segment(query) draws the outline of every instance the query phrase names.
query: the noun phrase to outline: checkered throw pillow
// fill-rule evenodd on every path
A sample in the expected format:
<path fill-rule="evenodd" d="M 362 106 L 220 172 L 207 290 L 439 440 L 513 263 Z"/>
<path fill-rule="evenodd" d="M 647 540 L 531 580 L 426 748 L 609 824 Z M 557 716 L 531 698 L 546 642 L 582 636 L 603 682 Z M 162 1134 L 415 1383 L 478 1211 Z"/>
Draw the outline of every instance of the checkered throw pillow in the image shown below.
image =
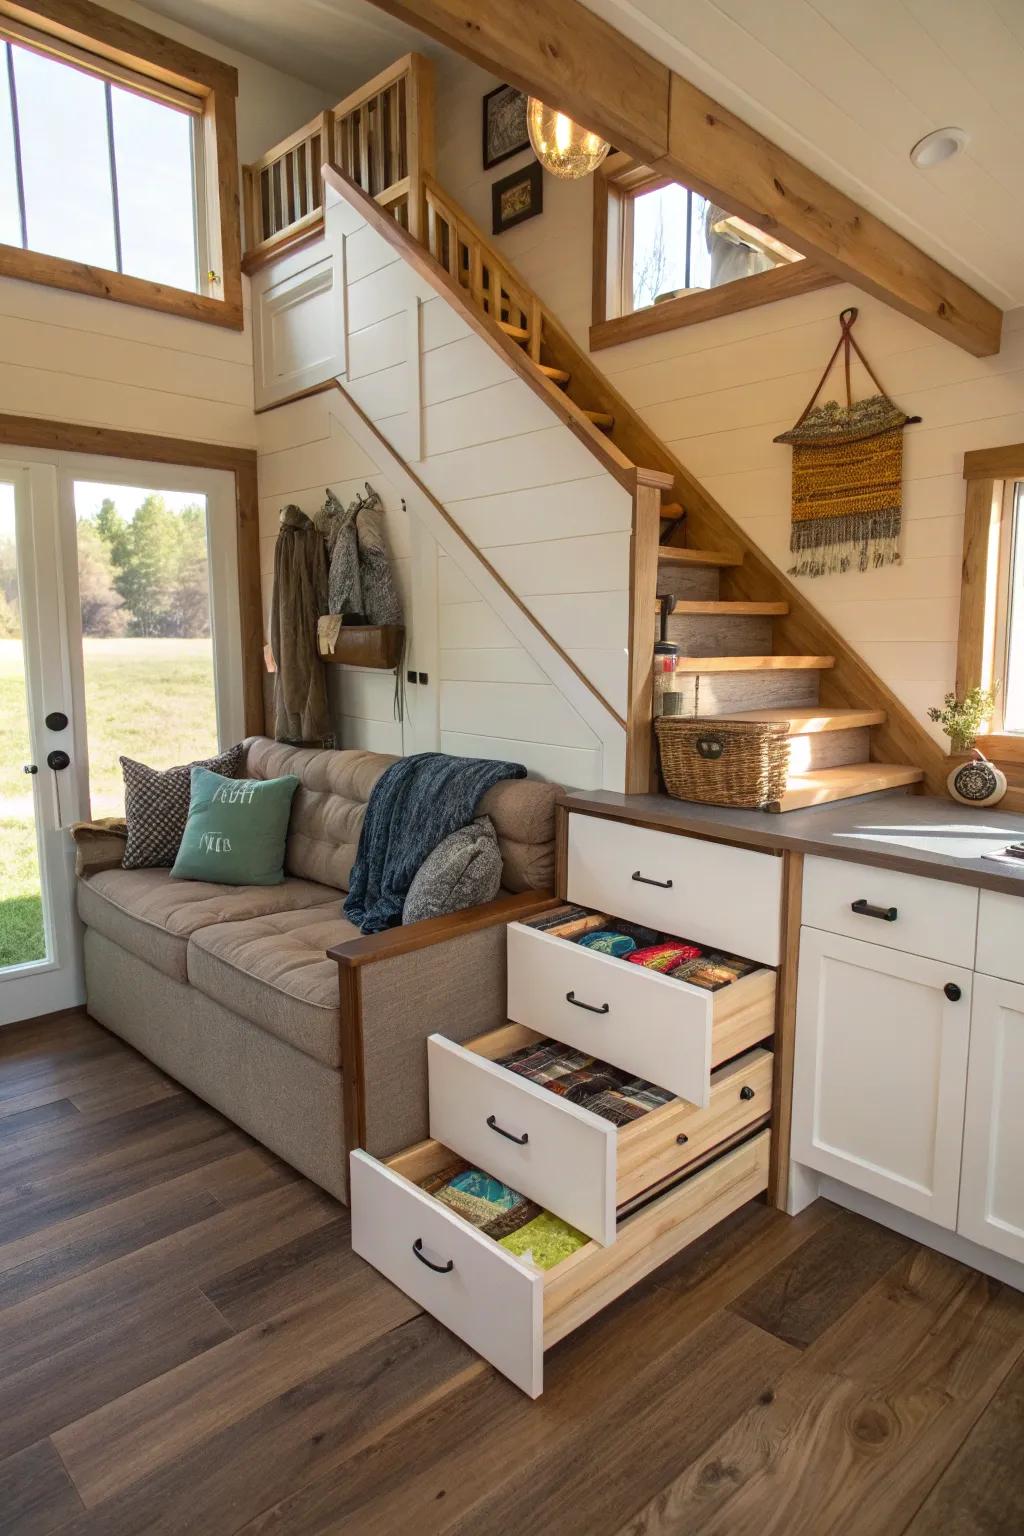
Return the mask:
<path fill-rule="evenodd" d="M 243 755 L 243 746 L 239 744 L 212 758 L 160 771 L 123 756 L 119 759 L 124 777 L 127 830 L 127 838 L 123 861 L 123 868 L 169 868 L 174 864 L 186 825 L 190 801 L 190 776 L 192 767 L 203 767 L 230 778 L 237 777 Z"/>

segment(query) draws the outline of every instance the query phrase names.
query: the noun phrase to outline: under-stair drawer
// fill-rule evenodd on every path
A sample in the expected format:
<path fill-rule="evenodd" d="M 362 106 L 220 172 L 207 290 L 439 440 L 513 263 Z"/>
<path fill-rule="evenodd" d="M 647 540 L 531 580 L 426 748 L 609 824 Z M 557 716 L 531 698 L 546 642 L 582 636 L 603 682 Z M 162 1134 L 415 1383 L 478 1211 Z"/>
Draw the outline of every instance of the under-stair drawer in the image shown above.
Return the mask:
<path fill-rule="evenodd" d="M 522 923 L 507 927 L 508 1018 L 666 1088 L 700 1108 L 708 1105 L 712 1065 L 738 1054 L 773 1033 L 776 979 L 772 970 L 757 970 L 713 992 L 590 949 Z"/>
<path fill-rule="evenodd" d="M 607 1247 L 590 1242 L 545 1272 L 507 1251 L 420 1189 L 416 1183 L 452 1159 L 452 1151 L 435 1141 L 423 1142 L 383 1164 L 359 1149 L 350 1158 L 350 1194 L 353 1249 L 534 1399 L 543 1391 L 543 1353 L 686 1245 L 767 1188 L 771 1132 L 765 1129 L 625 1218 L 619 1225 L 617 1242 Z"/>
<path fill-rule="evenodd" d="M 805 860 L 802 919 L 807 926 L 971 969 L 974 965 L 979 891 L 973 887 L 849 861 L 812 856 Z"/>
<path fill-rule="evenodd" d="M 682 935 L 697 934 L 710 945 L 744 955 L 775 967 L 780 961 L 782 862 L 777 855 L 572 812 L 568 819 L 567 900 L 615 913 L 626 919 Z"/>
<path fill-rule="evenodd" d="M 544 1038 L 518 1025 L 509 1025 L 461 1045 L 436 1034 L 427 1041 L 431 1136 L 605 1245 L 615 1241 L 617 1208 L 689 1165 L 719 1144 L 756 1123 L 771 1111 L 772 1052 L 755 1048 L 712 1075 L 709 1106 L 700 1109 L 678 1098 L 621 1127 L 498 1063 L 521 1047 L 539 1043 Z"/>

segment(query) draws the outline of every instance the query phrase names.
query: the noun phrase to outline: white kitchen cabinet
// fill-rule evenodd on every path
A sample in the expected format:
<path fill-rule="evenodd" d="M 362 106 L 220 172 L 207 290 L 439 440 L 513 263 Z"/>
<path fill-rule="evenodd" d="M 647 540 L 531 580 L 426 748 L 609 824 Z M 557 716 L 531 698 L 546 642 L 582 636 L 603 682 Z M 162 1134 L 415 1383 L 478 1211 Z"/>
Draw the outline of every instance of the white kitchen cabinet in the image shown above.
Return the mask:
<path fill-rule="evenodd" d="M 801 937 L 794 1086 L 792 1156 L 797 1161 L 951 1230 L 956 1227 L 973 977 L 968 969 L 804 926 Z"/>
<path fill-rule="evenodd" d="M 1013 1259 L 1024 1262 L 1024 1115 L 1020 1112 L 1024 1096 L 1024 985 L 980 974 L 975 978 L 965 1116 L 958 1232 L 966 1238 Z"/>

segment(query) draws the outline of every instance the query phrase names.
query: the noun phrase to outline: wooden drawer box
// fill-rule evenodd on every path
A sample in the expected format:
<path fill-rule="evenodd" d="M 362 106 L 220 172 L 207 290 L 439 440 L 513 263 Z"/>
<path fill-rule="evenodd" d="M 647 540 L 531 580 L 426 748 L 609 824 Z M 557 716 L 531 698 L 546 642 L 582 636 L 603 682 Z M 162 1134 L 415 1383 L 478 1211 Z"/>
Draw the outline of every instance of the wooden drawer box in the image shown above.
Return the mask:
<path fill-rule="evenodd" d="M 508 926 L 508 1018 L 575 1047 L 667 1089 L 701 1108 L 708 1106 L 712 1064 L 732 1058 L 773 1033 L 776 979 L 773 970 L 758 970 L 713 992 L 575 944 L 555 932 L 517 923 Z"/>
<path fill-rule="evenodd" d="M 805 860 L 803 895 L 803 922 L 807 926 L 970 969 L 974 964 L 979 892 L 976 888 L 861 864 L 813 856 Z"/>
<path fill-rule="evenodd" d="M 780 938 L 782 859 L 776 855 L 571 812 L 568 818 L 567 871 L 567 900 L 617 914 L 622 918 L 706 942 L 710 946 L 746 956 L 773 967 L 780 963 Z"/>
<path fill-rule="evenodd" d="M 544 1038 L 518 1025 L 509 1025 L 462 1045 L 435 1034 L 428 1041 L 430 1134 L 471 1163 L 481 1167 L 605 1245 L 615 1241 L 617 1209 L 764 1117 L 771 1110 L 772 1052 L 753 1049 L 713 1074 L 708 1107 L 698 1108 L 678 1098 L 622 1127 L 498 1064 L 496 1060 Z"/>
<path fill-rule="evenodd" d="M 606 1248 L 592 1241 L 546 1273 L 511 1254 L 417 1187 L 417 1182 L 452 1159 L 451 1150 L 436 1141 L 423 1142 L 383 1164 L 358 1149 L 350 1155 L 350 1192 L 353 1249 L 534 1399 L 543 1391 L 543 1353 L 694 1239 L 767 1188 L 771 1132 L 766 1129 L 622 1220 L 616 1242 Z"/>

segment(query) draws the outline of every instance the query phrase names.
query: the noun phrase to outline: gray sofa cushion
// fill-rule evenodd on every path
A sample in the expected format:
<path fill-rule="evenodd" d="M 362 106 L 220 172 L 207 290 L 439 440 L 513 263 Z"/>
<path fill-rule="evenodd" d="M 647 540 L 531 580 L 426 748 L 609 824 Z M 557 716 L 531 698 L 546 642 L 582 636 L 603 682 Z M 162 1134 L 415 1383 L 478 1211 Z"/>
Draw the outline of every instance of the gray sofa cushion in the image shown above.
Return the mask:
<path fill-rule="evenodd" d="M 357 936 L 359 931 L 342 917 L 336 897 L 329 905 L 275 914 L 203 928 L 192 934 L 187 953 L 188 979 L 199 991 L 329 1067 L 341 1065 L 339 980 L 337 964 L 326 957 L 327 948 Z"/>
<path fill-rule="evenodd" d="M 237 777 L 243 760 L 244 746 L 239 744 L 216 756 L 165 770 L 158 770 L 124 756 L 119 758 L 124 780 L 127 829 L 127 839 L 123 859 L 124 869 L 157 867 L 168 868 L 174 863 L 185 828 L 190 804 L 190 776 L 192 767 L 203 767 L 230 778 Z"/>
<path fill-rule="evenodd" d="M 159 869 L 108 870 L 78 881 L 78 911 L 83 922 L 179 982 L 187 979 L 186 947 L 189 937 L 200 928 L 239 921 L 271 913 L 320 906 L 331 900 L 337 911 L 337 893 L 331 888 L 288 877 L 280 885 L 265 887 L 219 885 L 205 882 L 172 880 L 169 871 Z"/>
<path fill-rule="evenodd" d="M 406 897 L 402 917 L 403 924 L 409 924 L 459 911 L 493 900 L 501 888 L 502 860 L 492 823 L 487 816 L 481 816 L 444 839 L 418 869 Z"/>

